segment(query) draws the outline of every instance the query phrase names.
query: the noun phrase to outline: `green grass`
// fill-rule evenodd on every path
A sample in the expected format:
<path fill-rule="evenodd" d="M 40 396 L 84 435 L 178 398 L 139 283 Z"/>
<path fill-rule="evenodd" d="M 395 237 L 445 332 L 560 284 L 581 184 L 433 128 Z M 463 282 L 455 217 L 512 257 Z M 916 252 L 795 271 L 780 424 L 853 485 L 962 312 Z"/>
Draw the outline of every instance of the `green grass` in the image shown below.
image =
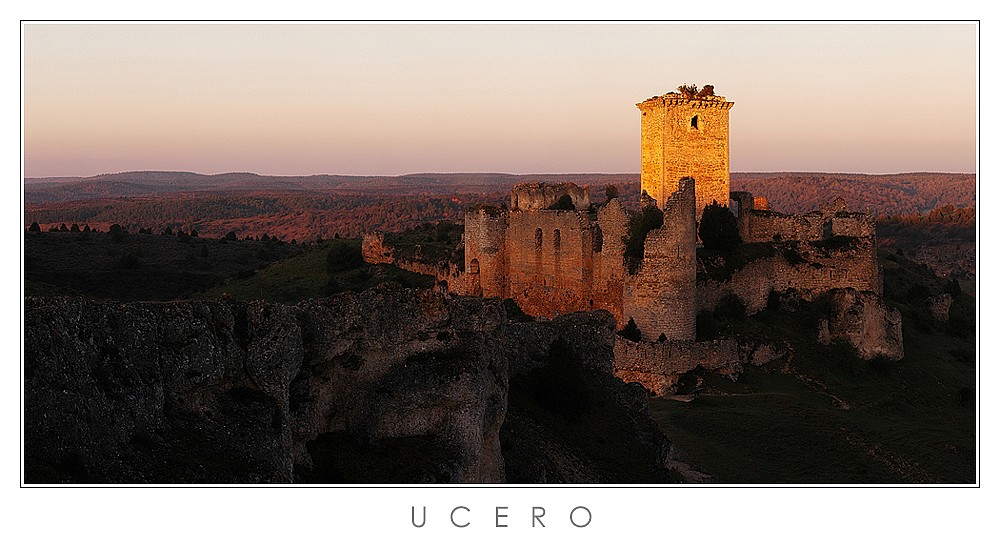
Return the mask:
<path fill-rule="evenodd" d="M 220 285 L 199 294 L 193 298 L 216 299 L 226 295 L 237 300 L 260 300 L 289 304 L 294 304 L 305 299 L 322 297 L 346 290 L 361 291 L 385 282 L 393 282 L 403 286 L 428 288 L 433 286 L 434 279 L 428 276 L 408 272 L 391 265 L 370 265 L 365 263 L 331 270 L 328 265 L 328 256 L 333 249 L 339 246 L 350 246 L 360 254 L 360 240 L 353 239 L 325 240 L 300 254 L 267 266 L 249 277 L 231 279 Z M 330 283 L 331 278 L 336 281 L 335 285 Z"/>
<path fill-rule="evenodd" d="M 29 296 L 70 296 L 127 301 L 144 300 L 161 301 L 187 298 L 235 276 L 249 276 L 262 266 L 299 252 L 299 246 L 272 242 L 236 241 L 141 234 L 114 235 L 106 233 L 29 233 L 24 238 L 25 293 Z"/>
<path fill-rule="evenodd" d="M 721 483 L 971 483 L 975 481 L 975 373 L 974 300 L 966 293 L 957 294 L 949 322 L 935 322 L 923 304 L 923 287 L 932 293 L 946 292 L 951 282 L 935 278 L 919 265 L 898 257 L 888 262 L 883 255 L 887 300 L 903 312 L 905 358 L 897 362 L 860 360 L 848 344 L 820 345 L 816 340 L 816 325 L 823 303 L 804 303 L 794 314 L 774 307 L 745 320 L 730 320 L 721 324 L 721 330 L 789 341 L 795 351 L 790 371 L 751 367 L 736 381 L 701 373 L 706 389 L 690 404 L 661 398 L 650 400 L 651 411 L 669 439 L 676 444 L 686 462 Z"/>

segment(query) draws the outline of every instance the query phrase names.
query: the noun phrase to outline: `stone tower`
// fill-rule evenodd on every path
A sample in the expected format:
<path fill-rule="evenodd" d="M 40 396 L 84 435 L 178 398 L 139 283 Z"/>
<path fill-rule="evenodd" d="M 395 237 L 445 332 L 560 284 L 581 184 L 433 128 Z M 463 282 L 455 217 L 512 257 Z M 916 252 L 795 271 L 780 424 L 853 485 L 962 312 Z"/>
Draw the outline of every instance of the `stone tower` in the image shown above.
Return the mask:
<path fill-rule="evenodd" d="M 721 96 L 710 95 L 699 98 L 687 98 L 682 94 L 674 92 L 650 98 L 636 105 L 641 112 L 641 189 L 654 199 L 659 207 L 663 208 L 666 200 L 677 187 L 677 181 L 685 177 L 693 177 L 696 184 L 696 217 L 700 219 L 703 209 L 714 200 L 727 207 L 729 203 L 730 173 L 729 154 L 729 110 L 733 104 Z"/>
<path fill-rule="evenodd" d="M 696 182 L 690 178 L 685 178 L 674 185 L 675 191 L 668 196 L 663 206 L 664 214 L 662 227 L 649 232 L 646 237 L 642 264 L 637 273 L 627 279 L 624 289 L 624 317 L 632 317 L 641 332 L 643 340 L 656 341 L 661 334 L 668 340 L 695 340 L 697 318 L 696 285 L 697 270 L 696 253 L 697 242 L 695 216 Z"/>

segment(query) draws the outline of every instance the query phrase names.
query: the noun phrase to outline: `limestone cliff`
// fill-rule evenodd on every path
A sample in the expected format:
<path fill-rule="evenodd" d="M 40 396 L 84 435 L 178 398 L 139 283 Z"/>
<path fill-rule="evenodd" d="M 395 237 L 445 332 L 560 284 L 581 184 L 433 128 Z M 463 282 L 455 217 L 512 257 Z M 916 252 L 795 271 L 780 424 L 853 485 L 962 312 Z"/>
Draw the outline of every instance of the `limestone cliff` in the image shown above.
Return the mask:
<path fill-rule="evenodd" d="M 507 361 L 502 352 L 504 314 L 498 303 L 473 299 L 446 299 L 429 291 L 397 290 L 350 294 L 288 306 L 254 302 L 113 303 L 67 299 L 28 299 L 25 303 L 25 478 L 27 482 L 208 482 L 384 482 L 437 481 L 492 482 L 504 480 L 498 433 L 506 411 Z M 427 463 L 408 456 L 429 456 Z"/>
<path fill-rule="evenodd" d="M 254 302 L 115 303 L 72 299 L 30 298 L 25 301 L 25 482 L 30 483 L 213 483 L 306 482 L 334 483 L 501 482 L 507 477 L 504 455 L 547 454 L 553 462 L 548 476 L 517 473 L 517 481 L 549 481 L 554 477 L 603 482 L 611 477 L 586 459 L 562 458 L 564 451 L 538 445 L 555 437 L 550 423 L 533 432 L 508 428 L 503 449 L 500 442 L 508 408 L 511 370 L 524 372 L 549 356 L 551 341 L 559 336 L 580 352 L 579 362 L 604 400 L 630 406 L 614 429 L 632 433 L 632 424 L 645 424 L 633 448 L 653 468 L 660 466 L 667 444 L 643 408 L 624 397 L 628 387 L 610 375 L 614 319 L 603 313 L 575 315 L 550 322 L 509 323 L 500 301 L 384 287 L 358 294 L 348 293 L 291 306 Z"/>
<path fill-rule="evenodd" d="M 830 309 L 829 318 L 820 319 L 818 340 L 824 344 L 829 344 L 834 340 L 846 340 L 857 349 L 859 355 L 862 359 L 869 360 L 880 357 L 892 360 L 903 359 L 904 351 L 902 341 L 902 319 L 899 310 L 888 306 L 878 294 L 847 288 L 830 291 Z"/>

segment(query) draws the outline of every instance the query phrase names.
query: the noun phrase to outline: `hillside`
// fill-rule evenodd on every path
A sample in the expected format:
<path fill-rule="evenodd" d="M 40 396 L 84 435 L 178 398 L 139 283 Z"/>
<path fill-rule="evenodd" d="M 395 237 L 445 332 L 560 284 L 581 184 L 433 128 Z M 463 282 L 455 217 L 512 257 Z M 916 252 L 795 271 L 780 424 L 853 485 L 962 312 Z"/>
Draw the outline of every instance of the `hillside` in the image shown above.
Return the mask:
<path fill-rule="evenodd" d="M 205 175 L 190 173 L 138 172 L 82 178 L 26 179 L 24 189 L 25 223 L 38 222 L 44 230 L 53 225 L 78 223 L 104 229 L 114 222 L 136 231 L 140 228 L 196 230 L 207 236 L 220 237 L 232 230 L 242 236 L 267 234 L 300 241 L 339 236 L 356 237 L 370 231 L 394 232 L 442 219 L 461 221 L 467 207 L 482 202 L 500 205 L 508 200 L 510 187 L 520 181 L 569 181 L 590 187 L 592 202 L 604 201 L 604 187 L 614 184 L 627 207 L 637 207 L 639 198 L 639 174 L 418 174 L 399 176 L 332 176 L 282 177 L 240 173 Z M 744 189 L 769 198 L 772 209 L 789 213 L 807 212 L 834 198 L 844 197 L 852 208 L 885 215 L 922 213 L 949 203 L 956 207 L 976 204 L 975 175 L 965 174 L 909 174 L 885 175 L 787 173 L 733 173 L 732 189 Z"/>
<path fill-rule="evenodd" d="M 859 360 L 848 345 L 821 346 L 816 340 L 817 318 L 823 303 L 803 304 L 794 312 L 775 306 L 752 317 L 714 318 L 713 322 L 727 334 L 758 335 L 789 342 L 795 350 L 791 362 L 746 370 L 737 380 L 697 371 L 687 379 L 687 393 L 697 393 L 693 403 L 660 398 L 650 400 L 650 409 L 683 461 L 710 477 L 707 481 L 728 483 L 972 483 L 976 480 L 976 415 L 975 304 L 973 298 L 940 279 L 924 267 L 895 254 L 882 253 L 886 300 L 902 311 L 905 357 L 899 362 Z M 949 292 L 955 299 L 948 321 L 933 320 L 925 302 L 926 296 Z"/>

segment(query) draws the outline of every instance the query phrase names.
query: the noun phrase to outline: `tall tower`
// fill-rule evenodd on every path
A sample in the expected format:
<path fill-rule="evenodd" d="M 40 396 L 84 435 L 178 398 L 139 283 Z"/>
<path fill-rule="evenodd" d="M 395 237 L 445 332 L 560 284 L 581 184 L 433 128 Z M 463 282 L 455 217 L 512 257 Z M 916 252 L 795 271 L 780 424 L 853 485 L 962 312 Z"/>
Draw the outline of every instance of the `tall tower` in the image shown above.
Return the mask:
<path fill-rule="evenodd" d="M 641 189 L 657 202 L 658 207 L 663 208 L 667 198 L 678 189 L 678 181 L 685 177 L 693 177 L 695 181 L 696 205 L 696 217 L 700 219 L 703 209 L 714 200 L 727 207 L 729 203 L 730 173 L 729 156 L 729 110 L 733 104 L 721 96 L 710 95 L 700 98 L 687 98 L 679 93 L 674 92 L 650 98 L 636 105 L 641 112 Z"/>

